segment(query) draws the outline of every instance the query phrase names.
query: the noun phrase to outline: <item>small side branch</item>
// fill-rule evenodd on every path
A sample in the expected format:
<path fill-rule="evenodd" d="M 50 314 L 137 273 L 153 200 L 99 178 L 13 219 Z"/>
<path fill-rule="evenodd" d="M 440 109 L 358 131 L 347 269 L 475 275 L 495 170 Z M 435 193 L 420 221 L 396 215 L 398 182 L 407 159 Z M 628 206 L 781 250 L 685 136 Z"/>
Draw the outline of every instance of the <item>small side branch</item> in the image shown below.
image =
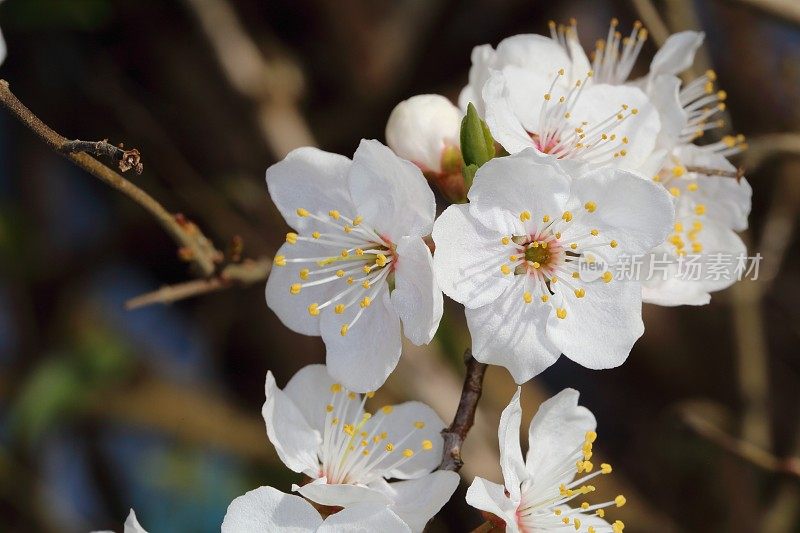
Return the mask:
<path fill-rule="evenodd" d="M 745 172 L 743 166 L 734 171 L 698 166 L 687 166 L 686 169 L 688 172 L 697 173 L 709 176 L 717 176 L 734 178 L 738 181 L 744 177 Z"/>
<path fill-rule="evenodd" d="M 695 433 L 731 453 L 759 467 L 772 472 L 790 476 L 800 479 L 800 458 L 796 457 L 779 458 L 760 447 L 732 436 L 698 414 L 686 411 L 683 415 L 683 420 Z"/>
<path fill-rule="evenodd" d="M 80 141 L 70 141 L 50 128 L 23 104 L 11 91 L 7 81 L 0 79 L 0 102 L 27 127 L 52 149 L 65 157 L 84 170 L 125 195 L 137 203 L 152 215 L 180 246 L 180 256 L 196 265 L 203 276 L 212 275 L 222 254 L 216 250 L 210 240 L 194 225 L 181 216 L 170 213 L 154 198 L 118 173 L 83 151 L 75 151 L 68 148 L 80 148 Z M 97 143 L 89 143 L 93 149 L 97 148 Z M 132 163 L 141 164 L 133 159 Z M 104 146 L 100 150 L 107 150 Z"/>
<path fill-rule="evenodd" d="M 174 285 L 165 286 L 155 291 L 144 294 L 128 300 L 125 304 L 125 309 L 132 310 L 155 304 L 169 304 L 181 300 L 211 293 L 233 286 L 248 286 L 267 279 L 273 262 L 267 258 L 262 258 L 257 260 L 247 260 L 242 263 L 228 265 L 216 276 L 211 278 L 194 280 Z"/>
<path fill-rule="evenodd" d="M 132 169 L 139 175 L 143 173 L 143 166 L 140 153 L 137 149 L 124 150 L 121 145 L 118 147 L 111 144 L 106 140 L 98 141 L 93 141 L 71 140 L 63 144 L 61 148 L 61 152 L 68 154 L 79 152 L 86 152 L 98 158 L 105 157 L 117 163 L 121 172 L 126 172 Z"/>
<path fill-rule="evenodd" d="M 464 465 L 461 456 L 461 448 L 466 437 L 473 424 L 478 403 L 482 393 L 482 387 L 487 365 L 476 360 L 472 355 L 471 350 L 467 349 L 464 356 L 466 368 L 466 374 L 458 407 L 456 413 L 450 426 L 441 432 L 444 440 L 443 457 L 439 469 L 443 470 L 458 471 Z"/>

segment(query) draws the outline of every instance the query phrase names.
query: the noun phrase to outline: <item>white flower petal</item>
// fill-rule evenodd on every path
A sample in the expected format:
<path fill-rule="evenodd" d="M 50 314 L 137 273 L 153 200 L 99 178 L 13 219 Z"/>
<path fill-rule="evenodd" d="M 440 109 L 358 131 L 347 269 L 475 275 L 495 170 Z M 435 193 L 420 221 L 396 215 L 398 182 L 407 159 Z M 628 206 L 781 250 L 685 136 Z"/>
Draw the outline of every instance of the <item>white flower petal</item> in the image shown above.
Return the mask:
<path fill-rule="evenodd" d="M 480 477 L 475 477 L 466 494 L 466 500 L 468 504 L 480 510 L 485 511 L 505 520 L 506 524 L 506 533 L 517 533 L 519 530 L 517 526 L 516 513 L 518 501 L 512 501 L 505 493 L 505 486 L 494 483 Z"/>
<path fill-rule="evenodd" d="M 472 349 L 474 357 L 481 362 L 502 366 L 508 369 L 517 384 L 524 383 L 550 366 L 558 359 L 560 352 L 547 337 L 545 328 L 548 314 L 553 312 L 549 304 L 543 304 L 537 299 L 530 304 L 524 303 L 522 289 L 515 290 L 513 286 L 491 304 L 475 309 L 466 309 L 466 316 L 473 343 Z"/>
<path fill-rule="evenodd" d="M 502 233 L 487 229 L 470 214 L 469 205 L 452 205 L 445 210 L 435 223 L 432 236 L 436 247 L 433 262 L 437 283 L 443 292 L 453 299 L 470 308 L 478 307 L 489 303 L 499 296 L 512 283 L 508 276 L 503 275 L 500 268 L 505 248 L 501 243 Z"/>
<path fill-rule="evenodd" d="M 670 149 L 677 143 L 683 130 L 687 126 L 688 117 L 680 101 L 680 92 L 681 80 L 677 76 L 665 74 L 655 78 L 648 94 L 654 107 L 658 110 L 661 125 L 661 129 L 655 146 Z M 650 172 L 645 174 L 649 176 Z"/>
<path fill-rule="evenodd" d="M 480 117 L 484 115 L 484 105 L 481 97 L 481 93 L 483 86 L 488 78 L 490 66 L 494 60 L 495 55 L 495 51 L 490 45 L 487 44 L 474 47 L 471 53 L 471 65 L 469 73 L 469 84 L 463 88 L 459 96 L 458 105 L 465 113 L 469 103 L 473 103 Z"/>
<path fill-rule="evenodd" d="M 411 529 L 391 510 L 384 506 L 371 503 L 360 503 L 342 510 L 326 518 L 323 524 L 317 529 L 317 533 L 371 533 L 375 532 L 388 533 L 409 533 Z"/>
<path fill-rule="evenodd" d="M 566 356 L 585 367 L 595 369 L 604 369 L 617 367 L 626 360 L 634 343 L 644 333 L 644 327 L 641 317 L 641 285 L 636 281 L 613 280 L 609 284 L 599 280 L 585 285 L 585 296 L 577 299 L 568 292 L 564 298 L 567 315 L 564 319 L 559 319 L 554 312 L 547 319 L 547 335 L 551 342 Z"/>
<path fill-rule="evenodd" d="M 0 64 L 2 64 L 6 58 L 7 52 L 6 44 L 2 34 L 2 32 L 0 32 Z"/>
<path fill-rule="evenodd" d="M 410 528 L 415 533 L 421 533 L 428 522 L 435 516 L 451 497 L 458 486 L 460 479 L 459 475 L 454 472 L 444 471 L 436 471 L 417 479 L 388 483 L 385 486 L 388 491 L 393 502 L 391 508 Z"/>
<path fill-rule="evenodd" d="M 535 149 L 529 149 L 514 155 L 493 159 L 482 166 L 478 171 L 468 194 L 471 214 L 486 226 L 508 234 L 516 234 L 541 223 L 541 216 L 557 217 L 561 215 L 569 195 L 570 180 L 557 163 L 535 156 Z M 530 220 L 528 225 L 523 225 L 518 216 L 525 211 L 538 218 Z"/>
<path fill-rule="evenodd" d="M 319 364 L 310 364 L 297 371 L 283 389 L 283 393 L 295 405 L 311 428 L 322 433 L 325 428 L 325 421 L 327 413 L 325 408 L 331 401 L 332 395 L 331 386 L 336 382 L 330 375 L 325 365 Z M 359 408 L 350 401 L 340 417 L 346 420 L 354 419 Z"/>
<path fill-rule="evenodd" d="M 616 135 L 618 142 L 624 137 L 628 137 L 628 143 L 620 146 L 628 153 L 624 157 L 612 158 L 610 164 L 623 168 L 635 169 L 644 164 L 654 147 L 661 125 L 658 112 L 643 92 L 637 88 L 628 86 L 616 86 L 604 84 L 591 84 L 586 87 L 570 113 L 572 117 L 569 121 L 576 127 L 581 127 L 581 122 L 589 122 L 584 128 L 590 128 L 619 113 L 626 115 L 634 109 L 638 111 L 636 115 L 632 115 L 617 124 L 609 133 Z M 622 104 L 629 106 L 629 111 L 622 111 Z"/>
<path fill-rule="evenodd" d="M 574 476 L 574 471 L 570 471 L 562 477 L 561 467 L 569 457 L 584 441 L 586 433 L 596 429 L 596 419 L 588 409 L 578 405 L 579 393 L 575 390 L 567 388 L 541 404 L 529 427 L 529 447 L 526 458 L 526 468 L 537 486 L 557 487 L 560 483 L 570 481 Z M 545 472 L 553 473 L 553 477 L 543 478 Z"/>
<path fill-rule="evenodd" d="M 124 524 L 124 533 L 148 533 L 140 524 L 133 509 L 130 509 L 129 514 Z"/>
<path fill-rule="evenodd" d="M 362 140 L 354 156 L 353 163 L 348 176 L 348 180 L 351 196 L 354 204 L 367 223 L 381 235 L 395 241 L 404 236 L 424 236 L 430 234 L 435 216 L 435 198 L 419 168 L 407 161 L 398 157 L 388 148 L 376 140 Z"/>
<path fill-rule="evenodd" d="M 569 229 L 563 231 L 564 235 L 585 234 L 591 229 L 599 229 L 602 238 L 614 239 L 618 241 L 619 245 L 616 251 L 634 255 L 647 253 L 665 240 L 673 225 L 674 217 L 674 208 L 670 196 L 662 186 L 629 172 L 609 167 L 605 167 L 586 174 L 573 182 L 571 205 L 576 204 L 576 211 L 581 210 L 584 203 L 591 201 L 597 205 L 596 212 L 583 214 L 572 223 Z"/>
<path fill-rule="evenodd" d="M 391 303 L 387 285 L 377 295 L 355 324 L 343 336 L 341 333 L 343 324 L 350 324 L 354 316 L 360 309 L 359 303 L 352 304 L 342 315 L 328 312 L 321 314 L 320 326 L 322 337 L 326 345 L 328 370 L 332 377 L 354 392 L 373 391 L 380 387 L 397 365 L 402 350 L 400 319 Z"/>
<path fill-rule="evenodd" d="M 310 503 L 298 496 L 283 493 L 271 487 L 261 487 L 236 498 L 229 506 L 221 527 L 222 533 L 262 533 L 266 531 L 286 533 L 306 533 L 316 531 L 323 521 L 319 514 Z"/>
<path fill-rule="evenodd" d="M 528 477 L 523 459 L 520 443 L 520 429 L 522 412 L 520 405 L 520 390 L 519 386 L 508 406 L 502 411 L 498 429 L 498 435 L 500 454 L 500 463 L 506 489 L 509 493 L 511 500 L 520 500 L 520 483 Z"/>
<path fill-rule="evenodd" d="M 433 94 L 415 95 L 399 103 L 390 114 L 385 133 L 387 144 L 397 155 L 414 163 L 423 169 L 441 173 L 442 152 L 447 147 L 458 147 L 460 143 L 459 137 L 462 112 L 444 96 Z"/>
<path fill-rule="evenodd" d="M 345 507 L 361 503 L 369 503 L 387 505 L 392 502 L 383 492 L 364 485 L 346 484 L 327 484 L 324 477 L 302 486 L 293 485 L 292 490 L 299 493 L 306 498 L 321 505 Z"/>
<path fill-rule="evenodd" d="M 320 303 L 326 301 L 334 294 L 335 284 L 329 283 L 302 288 L 299 294 L 290 294 L 290 285 L 301 282 L 299 275 L 301 269 L 308 268 L 316 268 L 316 264 L 287 262 L 285 266 L 274 265 L 267 280 L 265 294 L 268 307 L 275 313 L 284 325 L 293 331 L 301 334 L 315 336 L 320 334 L 319 316 L 311 316 L 308 311 L 308 306 L 313 303 Z M 277 255 L 286 257 L 286 259 L 337 256 L 340 250 L 312 243 L 298 242 L 294 244 L 284 243 L 279 250 Z"/>
<path fill-rule="evenodd" d="M 542 79 L 549 87 L 560 68 L 569 69 L 572 63 L 562 46 L 548 37 L 535 34 L 521 34 L 506 38 L 500 42 L 497 48 L 493 64 L 494 68 L 498 69 L 509 66 L 521 67 Z M 583 76 L 586 72 L 581 72 L 578 76 Z M 545 92 L 541 91 L 540 98 Z"/>
<path fill-rule="evenodd" d="M 391 295 L 391 302 L 402 322 L 404 335 L 416 345 L 426 344 L 431 341 L 438 328 L 443 312 L 443 301 L 442 292 L 434 278 L 433 262 L 430 250 L 420 237 L 403 237 L 398 244 L 396 252 L 399 258 L 395 269 L 395 288 Z"/>
<path fill-rule="evenodd" d="M 352 209 L 352 204 L 347 186 L 347 173 L 351 166 L 351 161 L 346 157 L 309 147 L 302 147 L 292 151 L 281 161 L 268 168 L 266 174 L 267 186 L 272 199 L 288 224 L 296 230 L 309 233 L 314 230 L 331 229 L 309 217 L 299 217 L 296 212 L 299 207 L 311 212 L 327 214 L 332 208 L 346 212 Z"/>
<path fill-rule="evenodd" d="M 655 55 L 650 66 L 650 75 L 653 77 L 663 74 L 678 74 L 686 70 L 691 67 L 693 62 L 696 51 L 702 44 L 705 36 L 704 32 L 686 31 L 671 34 L 663 45 Z"/>
<path fill-rule="evenodd" d="M 496 141 L 500 143 L 507 152 L 513 154 L 534 146 L 533 141 L 523 125 L 522 118 L 526 115 L 517 115 L 516 109 L 527 109 L 529 113 L 533 106 L 531 102 L 518 102 L 516 106 L 512 105 L 504 71 L 493 71 L 483 89 L 483 99 L 486 103 L 486 123 Z M 538 118 L 538 109 L 534 114 L 529 117 L 528 122 L 535 122 Z"/>
<path fill-rule="evenodd" d="M 440 433 L 445 424 L 432 408 L 422 402 L 411 401 L 393 406 L 388 414 L 380 410 L 365 424 L 364 429 L 369 435 L 378 424 L 381 432 L 387 432 L 385 442 L 394 444 L 394 451 L 376 465 L 376 471 L 393 465 L 402 459 L 402 452 L 407 448 L 414 453 L 411 459 L 388 471 L 383 477 L 387 478 L 408 479 L 426 475 L 439 465 L 442 456 L 443 440 Z M 432 445 L 429 450 L 423 450 L 422 442 L 428 440 Z"/>
<path fill-rule="evenodd" d="M 268 437 L 274 446 L 280 458 L 288 468 L 298 473 L 302 472 L 311 475 L 315 475 L 319 469 L 317 453 L 322 441 L 320 434 L 309 425 L 303 414 L 287 395 L 277 387 L 272 373 L 268 372 L 265 386 L 266 400 L 262 409 L 262 415 L 265 421 Z"/>

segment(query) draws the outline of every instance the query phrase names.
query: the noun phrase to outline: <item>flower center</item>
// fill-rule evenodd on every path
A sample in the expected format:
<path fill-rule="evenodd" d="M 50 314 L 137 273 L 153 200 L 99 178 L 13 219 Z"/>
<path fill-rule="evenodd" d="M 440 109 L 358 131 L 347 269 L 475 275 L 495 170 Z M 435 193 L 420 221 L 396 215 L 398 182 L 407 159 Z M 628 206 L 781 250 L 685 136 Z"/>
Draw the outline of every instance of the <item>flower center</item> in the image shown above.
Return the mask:
<path fill-rule="evenodd" d="M 553 305 L 557 318 L 566 319 L 570 298 L 583 298 L 587 293 L 586 285 L 589 280 L 582 278 L 582 269 L 598 270 L 602 267 L 590 251 L 600 247 L 616 248 L 619 244 L 616 240 L 605 240 L 598 229 L 582 230 L 575 228 L 573 221 L 581 221 L 595 213 L 598 207 L 595 201 L 587 201 L 580 212 L 574 214 L 570 211 L 564 211 L 560 217 L 553 219 L 548 214 L 535 221 L 530 211 L 524 211 L 518 215 L 527 233 L 502 237 L 503 253 L 500 266 L 501 273 L 506 276 L 514 275 L 514 290 L 521 290 L 524 303 L 530 304 L 535 300 Z M 614 278 L 610 271 L 595 276 L 608 284 Z M 578 227 L 587 227 L 583 223 Z"/>
<path fill-rule="evenodd" d="M 315 230 L 308 235 L 289 232 L 286 237 L 286 243 L 308 242 L 319 246 L 324 255 L 313 257 L 289 257 L 281 255 L 275 257 L 274 264 L 281 267 L 289 263 L 305 263 L 309 266 L 298 271 L 299 281 L 290 284 L 289 291 L 292 295 L 300 294 L 304 288 L 328 284 L 334 286 L 333 295 L 327 301 L 310 303 L 308 313 L 312 316 L 317 316 L 328 307 L 338 314 L 343 314 L 349 308 L 357 304 L 360 308 L 349 322 L 342 325 L 340 332 L 344 337 L 384 288 L 388 290 L 388 281 L 397 264 L 396 246 L 386 237 L 369 228 L 363 226 L 363 217 L 357 215 L 352 218 L 346 217 L 337 210 L 331 210 L 326 214 L 314 213 L 299 207 L 296 212 L 299 217 L 315 219 L 323 231 Z"/>
<path fill-rule="evenodd" d="M 626 145 L 630 142 L 626 135 L 619 139 L 613 131 L 621 124 L 630 117 L 638 114 L 638 109 L 630 107 L 624 103 L 606 118 L 593 125 L 586 121 L 576 122 L 573 118 L 573 112 L 589 80 L 594 74 L 590 71 L 583 80 L 578 80 L 566 94 L 561 96 L 553 103 L 553 93 L 557 84 L 566 71 L 562 68 L 558 72 L 544 98 L 539 117 L 539 123 L 535 132 L 528 132 L 537 149 L 560 159 L 577 158 L 595 163 L 601 163 L 627 155 Z"/>
<path fill-rule="evenodd" d="M 397 422 L 393 418 L 394 406 L 383 406 L 374 415 L 364 410 L 366 399 L 374 397 L 375 392 L 369 392 L 362 396 L 346 389 L 340 384 L 336 383 L 330 386 L 331 400 L 325 407 L 326 415 L 322 446 L 319 453 L 320 468 L 319 477 L 326 477 L 329 484 L 367 484 L 376 479 L 387 476 L 394 470 L 410 460 L 418 453 L 433 450 L 433 443 L 427 439 L 414 443 L 414 434 L 426 427 L 423 421 L 414 421 L 406 431 L 395 431 Z"/>
<path fill-rule="evenodd" d="M 524 480 L 521 486 L 521 501 L 517 511 L 517 519 L 520 530 L 524 532 L 557 529 L 564 526 L 572 525 L 578 532 L 581 528 L 583 518 L 588 515 L 594 515 L 605 518 L 605 509 L 612 506 L 621 507 L 627 502 L 623 495 L 618 495 L 614 500 L 592 505 L 586 500 L 576 507 L 569 507 L 569 502 L 595 491 L 595 486 L 586 483 L 597 476 L 610 474 L 612 470 L 611 464 L 603 463 L 598 470 L 590 460 L 593 454 L 592 447 L 597 435 L 593 430 L 586 433 L 584 442 L 579 446 L 560 463 L 555 464 L 550 469 L 535 473 L 535 477 Z M 625 524 L 618 520 L 606 528 L 600 529 L 591 526 L 585 531 L 589 533 L 622 532 Z M 581 476 L 566 485 L 562 480 L 576 475 Z"/>
<path fill-rule="evenodd" d="M 533 241 L 525 250 L 525 260 L 532 263 L 537 263 L 541 265 L 547 265 L 550 258 L 550 254 L 547 247 L 546 249 L 547 242 Z"/>

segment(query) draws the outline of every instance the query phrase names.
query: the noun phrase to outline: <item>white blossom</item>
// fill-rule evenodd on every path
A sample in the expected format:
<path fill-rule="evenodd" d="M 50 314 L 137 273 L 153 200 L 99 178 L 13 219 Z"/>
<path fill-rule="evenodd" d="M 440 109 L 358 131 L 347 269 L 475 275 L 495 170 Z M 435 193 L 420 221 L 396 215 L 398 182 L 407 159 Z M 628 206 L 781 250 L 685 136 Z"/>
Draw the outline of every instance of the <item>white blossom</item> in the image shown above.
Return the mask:
<path fill-rule="evenodd" d="M 133 509 L 131 509 L 127 518 L 124 525 L 123 533 L 148 533 L 140 524 Z M 98 531 L 97 533 L 114 533 L 111 531 Z"/>
<path fill-rule="evenodd" d="M 571 180 L 556 162 L 536 156 L 530 148 L 518 154 L 489 161 L 478 170 L 469 193 L 469 205 L 452 205 L 437 219 L 432 236 L 436 245 L 434 264 L 438 283 L 447 295 L 465 305 L 468 325 L 472 336 L 474 357 L 483 362 L 506 366 L 519 384 L 526 381 L 554 363 L 561 353 L 584 366 L 596 369 L 615 367 L 624 362 L 643 329 L 641 317 L 641 285 L 635 280 L 615 280 L 611 269 L 621 254 L 645 254 L 664 241 L 675 215 L 671 200 L 663 187 L 630 172 L 606 166 Z"/>
<path fill-rule="evenodd" d="M 597 436 L 595 418 L 589 410 L 578 405 L 579 392 L 568 388 L 541 404 L 529 427 L 529 450 L 524 458 L 520 444 L 521 409 L 518 389 L 510 403 L 503 411 L 498 429 L 503 485 L 479 477 L 475 478 L 468 490 L 466 499 L 470 505 L 494 515 L 505 522 L 505 531 L 509 533 L 580 531 L 590 533 L 621 532 L 625 525 L 618 520 L 611 524 L 604 519 L 608 507 L 621 507 L 627 500 L 620 494 L 614 500 L 592 505 L 583 498 L 596 490 L 589 482 L 598 476 L 611 473 L 612 467 L 604 462 L 597 469 L 591 461 L 593 443 Z"/>
<path fill-rule="evenodd" d="M 266 288 L 267 303 L 287 327 L 301 334 L 322 336 L 327 348 L 327 363 L 332 374 L 349 388 L 361 392 L 378 388 L 395 367 L 401 352 L 401 322 L 404 335 L 417 345 L 431 342 L 442 314 L 442 294 L 434 282 L 431 254 L 423 239 L 431 231 L 435 213 L 434 196 L 419 169 L 411 163 L 398 157 L 378 141 L 364 139 L 352 159 L 313 148 L 299 148 L 267 170 L 267 182 L 271 197 L 287 222 L 293 229 L 278 252 Z"/>
<path fill-rule="evenodd" d="M 332 533 L 336 532 L 357 533 L 370 533 L 376 531 L 391 533 L 410 533 L 410 528 L 394 513 L 387 506 L 376 503 L 363 503 L 354 505 L 323 518 L 317 510 L 306 500 L 298 496 L 283 493 L 271 487 L 260 487 L 237 498 L 230 504 L 221 527 L 222 533 L 261 533 L 268 532 L 291 533 Z"/>
<path fill-rule="evenodd" d="M 412 97 L 399 103 L 390 114 L 385 133 L 387 144 L 397 155 L 414 163 L 424 172 L 439 173 L 443 171 L 443 160 L 454 153 L 460 155 L 460 125 L 463 113 L 444 96 L 433 94 L 425 94 Z"/>
<path fill-rule="evenodd" d="M 375 396 L 372 391 L 362 396 L 348 390 L 330 376 L 324 365 L 310 365 L 300 370 L 282 390 L 278 388 L 271 373 L 267 375 L 265 404 L 262 411 L 266 424 L 268 436 L 282 461 L 292 470 L 310 478 L 312 482 L 292 488 L 304 497 L 321 505 L 347 507 L 364 503 L 379 503 L 388 507 L 414 531 L 420 531 L 450 497 L 458 484 L 458 475 L 452 472 L 433 471 L 441 461 L 443 442 L 440 432 L 446 425 L 431 408 L 419 402 L 408 402 L 394 406 L 384 406 L 371 413 L 365 409 L 366 400 Z"/>
<path fill-rule="evenodd" d="M 511 154 L 532 146 L 543 156 L 567 162 L 596 165 L 609 164 L 629 169 L 641 169 L 648 174 L 658 168 L 650 161 L 660 127 L 658 113 L 640 88 L 598 82 L 582 51 L 571 53 L 578 41 L 569 40 L 562 43 L 547 37 L 536 35 L 518 35 L 501 41 L 496 51 L 487 45 L 474 49 L 469 85 L 461 92 L 460 103 L 462 108 L 472 101 L 483 114 L 495 139 Z"/>

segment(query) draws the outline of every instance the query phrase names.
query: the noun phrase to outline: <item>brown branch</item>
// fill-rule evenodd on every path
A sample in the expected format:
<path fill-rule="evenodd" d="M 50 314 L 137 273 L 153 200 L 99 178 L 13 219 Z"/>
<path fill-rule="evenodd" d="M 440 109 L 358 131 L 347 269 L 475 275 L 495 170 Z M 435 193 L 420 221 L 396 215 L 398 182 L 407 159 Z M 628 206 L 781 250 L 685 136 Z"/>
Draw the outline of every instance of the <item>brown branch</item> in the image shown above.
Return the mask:
<path fill-rule="evenodd" d="M 471 350 L 467 349 L 464 356 L 466 369 L 466 373 L 458 407 L 450 426 L 441 432 L 444 441 L 443 456 L 439 469 L 443 470 L 458 471 L 464 465 L 461 456 L 461 447 L 467 434 L 473 425 L 478 402 L 481 398 L 483 381 L 487 365 L 476 360 L 472 355 Z"/>
<path fill-rule="evenodd" d="M 89 153 L 97 157 L 105 157 L 109 158 L 118 164 L 120 171 L 124 173 L 133 168 L 137 174 L 142 174 L 143 170 L 140 153 L 137 149 L 124 150 L 121 145 L 118 147 L 111 144 L 106 140 L 98 141 L 89 141 L 73 140 L 65 143 L 61 148 L 61 152 L 69 154 L 79 152 L 84 152 Z"/>
<path fill-rule="evenodd" d="M 168 212 L 158 201 L 116 172 L 84 152 L 71 153 L 68 149 L 73 142 L 60 135 L 45 124 L 24 105 L 16 97 L 11 91 L 7 81 L 0 79 L 0 102 L 26 126 L 51 148 L 108 185 L 121 192 L 140 205 L 151 214 L 181 247 L 181 257 L 196 264 L 203 275 L 208 276 L 214 272 L 216 262 L 221 255 L 197 227 L 182 217 Z"/>
<path fill-rule="evenodd" d="M 155 291 L 132 298 L 125 303 L 125 308 L 131 310 L 155 304 L 169 304 L 181 300 L 215 292 L 233 286 L 248 286 L 267 279 L 273 262 L 268 258 L 261 258 L 256 260 L 247 260 L 241 263 L 227 265 L 217 276 L 206 279 L 200 279 L 163 287 Z"/>
<path fill-rule="evenodd" d="M 744 168 L 740 167 L 734 171 L 713 168 L 700 166 L 687 166 L 686 169 L 689 172 L 702 174 L 708 176 L 717 176 L 734 178 L 738 181 L 744 177 L 745 173 Z"/>
<path fill-rule="evenodd" d="M 764 449 L 749 442 L 733 437 L 697 413 L 686 411 L 683 415 L 684 422 L 700 436 L 708 440 L 729 452 L 763 469 L 773 472 L 800 478 L 800 457 L 793 457 L 779 458 Z"/>

